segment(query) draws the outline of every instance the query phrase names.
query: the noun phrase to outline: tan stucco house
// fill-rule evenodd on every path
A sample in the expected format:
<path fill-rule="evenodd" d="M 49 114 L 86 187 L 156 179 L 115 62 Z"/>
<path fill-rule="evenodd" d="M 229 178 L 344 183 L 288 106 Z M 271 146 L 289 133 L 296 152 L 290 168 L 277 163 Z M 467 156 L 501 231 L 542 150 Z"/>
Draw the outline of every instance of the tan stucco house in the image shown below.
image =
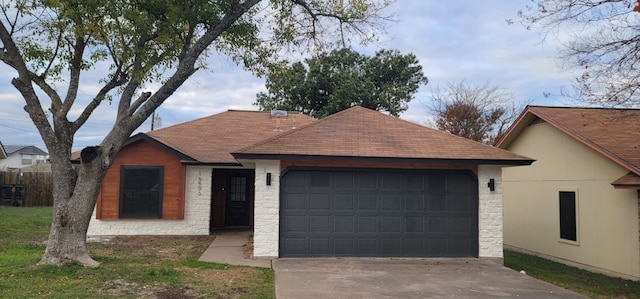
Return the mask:
<path fill-rule="evenodd" d="M 230 111 L 131 137 L 107 173 L 87 235 L 118 235 L 163 234 L 204 235 L 221 228 L 240 227 L 253 228 L 255 257 L 365 256 L 414 257 L 502 257 L 502 214 L 501 173 L 503 166 L 531 165 L 530 158 L 428 128 L 361 107 L 353 107 L 319 120 L 291 112 Z"/>
<path fill-rule="evenodd" d="M 503 172 L 504 226 L 504 238 L 505 248 L 526 252 L 589 270 L 640 281 L 639 191 L 640 187 L 640 110 L 633 109 L 578 108 L 528 106 L 507 133 L 498 143 L 498 147 L 536 160 L 530 167 L 505 168 Z"/>

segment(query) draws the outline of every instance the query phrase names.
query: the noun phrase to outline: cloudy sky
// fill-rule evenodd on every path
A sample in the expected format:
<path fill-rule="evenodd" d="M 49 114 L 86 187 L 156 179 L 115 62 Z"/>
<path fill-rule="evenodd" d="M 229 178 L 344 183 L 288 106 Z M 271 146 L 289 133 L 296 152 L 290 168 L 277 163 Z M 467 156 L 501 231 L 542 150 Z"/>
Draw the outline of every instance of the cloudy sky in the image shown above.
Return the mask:
<path fill-rule="evenodd" d="M 401 118 L 421 124 L 427 124 L 429 117 L 427 109 L 431 88 L 465 80 L 469 83 L 481 85 L 487 82 L 500 86 L 513 95 L 516 101 L 540 105 L 562 105 L 567 103 L 559 96 L 561 88 L 570 86 L 576 74 L 559 68 L 560 62 L 557 58 L 557 41 L 548 38 L 543 44 L 537 32 L 528 31 L 518 24 L 508 25 L 507 19 L 517 20 L 517 12 L 528 4 L 530 0 L 489 0 L 481 1 L 459 0 L 438 1 L 434 0 L 399 0 L 387 10 L 396 16 L 396 22 L 388 23 L 387 34 L 378 44 L 369 46 L 361 51 L 371 54 L 380 49 L 397 49 L 404 53 L 414 53 L 422 66 L 425 74 L 429 79 L 429 84 L 421 88 Z M 208 60 L 209 69 L 198 73 L 191 78 L 169 99 L 157 111 L 164 127 L 232 109 L 257 109 L 253 104 L 256 93 L 264 90 L 264 80 L 257 78 L 222 57 L 213 57 Z M 45 148 L 36 129 L 23 109 L 24 103 L 19 94 L 10 84 L 13 73 L 5 66 L 0 66 L 0 141 L 4 144 L 29 144 Z M 107 104 L 100 108 L 76 136 L 74 150 L 97 144 L 113 124 L 116 108 Z M 80 86 L 80 100 L 89 100 L 99 87 L 87 84 Z M 148 131 L 151 125 L 149 120 L 139 131 Z M 551 97 L 545 97 L 542 93 L 550 93 Z"/>

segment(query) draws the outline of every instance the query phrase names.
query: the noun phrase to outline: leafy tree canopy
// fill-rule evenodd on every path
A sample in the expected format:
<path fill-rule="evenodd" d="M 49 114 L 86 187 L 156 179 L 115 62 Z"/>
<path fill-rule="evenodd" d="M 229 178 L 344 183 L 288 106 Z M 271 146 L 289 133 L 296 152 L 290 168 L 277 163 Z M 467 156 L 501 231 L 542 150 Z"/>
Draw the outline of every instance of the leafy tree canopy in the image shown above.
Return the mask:
<path fill-rule="evenodd" d="M 455 135 L 467 138 L 472 140 L 489 144 L 493 144 L 502 137 L 521 109 L 514 105 L 512 96 L 498 86 L 487 83 L 477 86 L 464 81 L 457 83 L 453 83 L 444 88 L 434 88 L 432 92 L 430 109 L 435 117 L 434 121 L 437 128 Z"/>
<path fill-rule="evenodd" d="M 314 117 L 321 118 L 356 105 L 387 112 L 395 116 L 405 111 L 414 94 L 422 84 L 426 84 L 429 80 L 423 75 L 422 68 L 413 54 L 402 55 L 396 50 L 380 50 L 371 58 L 345 48 L 317 55 L 302 62 L 297 62 L 274 70 L 267 75 L 267 93 L 258 93 L 255 104 L 264 110 L 277 109 L 301 112 Z"/>
<path fill-rule="evenodd" d="M 280 63 L 279 54 L 286 50 L 314 51 L 354 41 L 370 42 L 384 19 L 379 14 L 392 0 L 138 0 L 15 0 L 0 2 L 0 62 L 14 70 L 16 75 L 11 82 L 25 100 L 25 109 L 38 130 L 49 152 L 54 180 L 54 215 L 50 236 L 41 263 L 57 265 L 75 263 L 91 266 L 98 265 L 88 254 L 86 247 L 86 232 L 105 173 L 129 136 L 136 129 L 195 72 L 205 66 L 203 57 L 214 52 L 224 55 L 259 75 Z M 82 163 L 74 167 L 69 159 L 75 135 L 99 106 L 110 102 L 118 110 L 112 129 L 96 147 L 87 148 L 86 158 L 81 159 Z M 99 86 L 88 102 L 76 101 L 81 83 Z M 159 81 L 161 85 L 157 90 L 145 91 L 145 84 Z M 99 81 L 88 80 L 98 77 Z"/>

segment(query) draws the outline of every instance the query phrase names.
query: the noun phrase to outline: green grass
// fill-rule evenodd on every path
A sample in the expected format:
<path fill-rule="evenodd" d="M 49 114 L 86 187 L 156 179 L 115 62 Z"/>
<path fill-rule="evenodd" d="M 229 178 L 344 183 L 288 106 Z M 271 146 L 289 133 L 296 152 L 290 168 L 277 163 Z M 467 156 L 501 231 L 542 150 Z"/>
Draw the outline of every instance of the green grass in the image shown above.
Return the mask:
<path fill-rule="evenodd" d="M 244 267 L 198 262 L 197 259 L 212 241 L 211 236 L 187 237 L 128 237 L 118 238 L 107 244 L 91 243 L 89 247 L 92 257 L 102 264 L 96 268 L 87 268 L 77 265 L 58 267 L 36 265 L 45 248 L 44 242 L 48 236 L 52 212 L 50 207 L 21 208 L 9 207 L 0 207 L 0 298 L 144 298 L 148 297 L 165 298 L 275 298 L 274 285 L 274 274 L 272 269 Z"/>
<path fill-rule="evenodd" d="M 521 253 L 510 251 L 504 251 L 504 262 L 505 266 L 518 271 L 525 270 L 527 274 L 536 278 L 588 296 L 591 298 L 640 298 L 640 282 L 616 278 L 580 269 L 538 257 Z"/>

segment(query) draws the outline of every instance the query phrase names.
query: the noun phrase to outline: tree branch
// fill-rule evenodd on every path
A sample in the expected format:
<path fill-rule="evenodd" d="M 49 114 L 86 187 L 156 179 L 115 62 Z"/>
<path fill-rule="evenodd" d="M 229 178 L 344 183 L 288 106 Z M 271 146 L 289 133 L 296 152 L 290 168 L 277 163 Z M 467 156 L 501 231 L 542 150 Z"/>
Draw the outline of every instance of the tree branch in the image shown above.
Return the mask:
<path fill-rule="evenodd" d="M 158 107 L 182 85 L 191 75 L 197 71 L 195 64 L 198 58 L 214 40 L 229 28 L 252 7 L 258 4 L 262 0 L 248 0 L 242 3 L 235 1 L 230 10 L 216 25 L 210 28 L 196 41 L 192 47 L 188 49 L 173 75 L 151 96 L 146 100 L 144 95 L 136 100 L 136 104 L 141 103 L 140 108 L 134 111 L 128 109 L 131 113 L 130 126 L 134 129 L 140 126 L 151 114 L 154 110 Z"/>
<path fill-rule="evenodd" d="M 69 65 L 70 71 L 69 86 L 67 90 L 67 94 L 63 104 L 61 113 L 67 114 L 70 110 L 77 96 L 79 85 L 80 74 L 82 69 L 83 57 L 84 51 L 86 46 L 86 42 L 82 36 L 78 36 L 73 47 L 74 51 L 73 52 L 74 54 L 72 58 L 70 66 Z"/>
<path fill-rule="evenodd" d="M 38 129 L 45 143 L 49 146 L 55 144 L 56 136 L 42 108 L 39 100 L 32 85 L 32 73 L 28 70 L 19 50 L 14 41 L 11 34 L 6 28 L 3 22 L 0 22 L 0 40 L 4 46 L 0 55 L 0 59 L 8 65 L 15 69 L 18 73 L 18 77 L 13 79 L 12 83 L 20 92 L 23 96 L 27 105 L 25 109 Z"/>
<path fill-rule="evenodd" d="M 116 73 L 109 82 L 105 85 L 85 108 L 81 114 L 71 125 L 71 129 L 74 134 L 85 122 L 86 122 L 93 112 L 105 98 L 108 93 L 112 90 L 126 83 L 127 79 L 125 76 L 119 73 Z"/>

